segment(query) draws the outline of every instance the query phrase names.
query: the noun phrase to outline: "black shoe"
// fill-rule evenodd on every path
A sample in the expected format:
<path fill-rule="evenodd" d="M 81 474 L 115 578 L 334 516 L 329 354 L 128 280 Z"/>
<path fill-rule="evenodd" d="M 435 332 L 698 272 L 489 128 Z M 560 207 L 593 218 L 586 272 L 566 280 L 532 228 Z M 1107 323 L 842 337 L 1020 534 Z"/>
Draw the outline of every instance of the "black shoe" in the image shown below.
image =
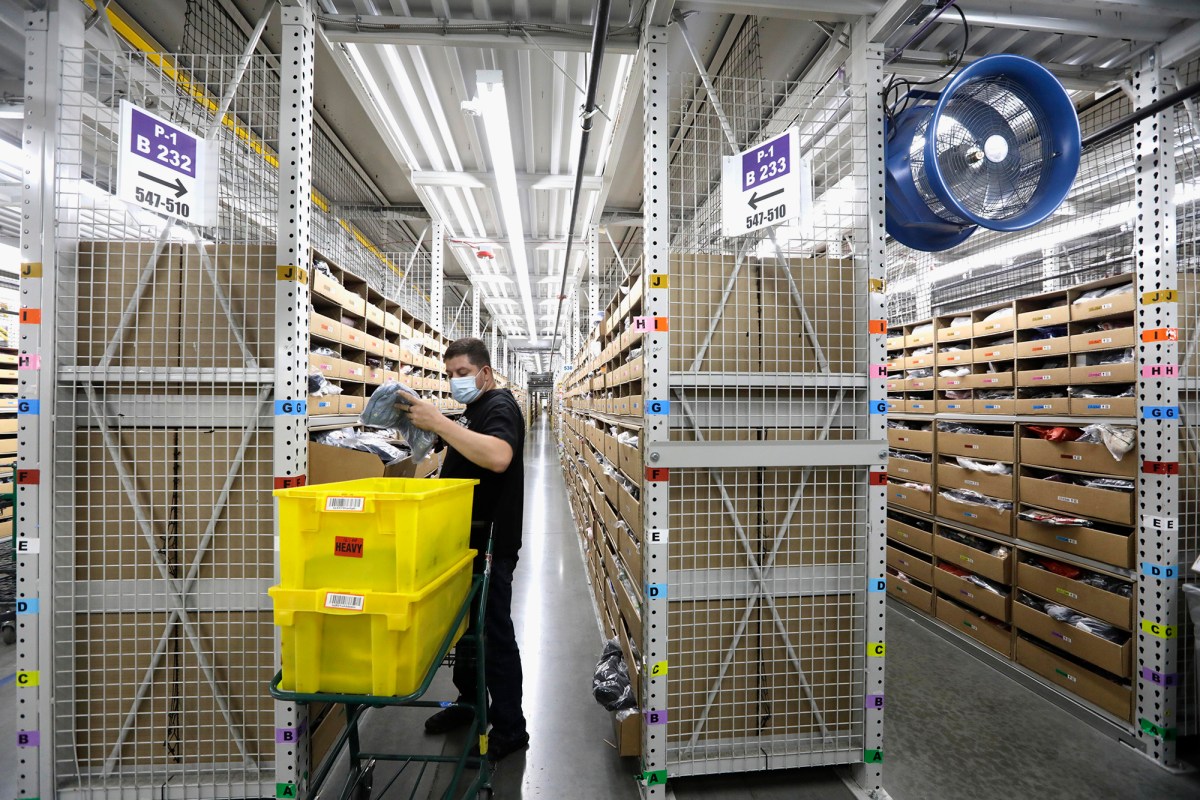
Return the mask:
<path fill-rule="evenodd" d="M 531 741 L 528 732 L 523 732 L 517 736 L 513 737 L 504 736 L 493 731 L 488 736 L 488 749 L 487 756 L 490 762 L 498 762 L 513 753 L 526 749 Z"/>
<path fill-rule="evenodd" d="M 451 705 L 428 718 L 425 722 L 424 729 L 427 734 L 444 734 L 468 726 L 474 719 L 474 711 L 467 707 L 459 705 Z"/>

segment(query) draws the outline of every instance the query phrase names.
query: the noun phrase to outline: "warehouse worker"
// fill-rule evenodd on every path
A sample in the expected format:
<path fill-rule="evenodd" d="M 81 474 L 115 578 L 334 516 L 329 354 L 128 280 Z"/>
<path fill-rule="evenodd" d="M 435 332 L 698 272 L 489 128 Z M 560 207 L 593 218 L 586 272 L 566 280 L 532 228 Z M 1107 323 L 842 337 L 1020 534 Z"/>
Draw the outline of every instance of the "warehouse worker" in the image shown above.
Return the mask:
<path fill-rule="evenodd" d="M 525 432 L 522 410 L 510 390 L 497 388 L 488 350 L 482 339 L 464 338 L 451 343 L 443 356 L 453 398 L 467 407 L 457 421 L 447 417 L 434 405 L 403 393 L 396 405 L 419 428 L 437 434 L 449 448 L 441 472 L 442 478 L 479 480 L 474 492 L 471 547 L 481 552 L 475 570 L 481 573 L 489 524 L 493 535 L 492 571 L 485 620 L 486 648 L 485 665 L 491 727 L 487 756 L 495 762 L 528 746 L 529 738 L 522 709 L 522 666 L 511 615 L 512 581 L 521 543 L 524 493 L 523 451 Z M 459 644 L 452 676 L 461 702 L 474 703 L 478 693 L 473 650 Z M 440 734 L 467 726 L 474 719 L 471 709 L 453 704 L 426 720 L 426 733 Z"/>

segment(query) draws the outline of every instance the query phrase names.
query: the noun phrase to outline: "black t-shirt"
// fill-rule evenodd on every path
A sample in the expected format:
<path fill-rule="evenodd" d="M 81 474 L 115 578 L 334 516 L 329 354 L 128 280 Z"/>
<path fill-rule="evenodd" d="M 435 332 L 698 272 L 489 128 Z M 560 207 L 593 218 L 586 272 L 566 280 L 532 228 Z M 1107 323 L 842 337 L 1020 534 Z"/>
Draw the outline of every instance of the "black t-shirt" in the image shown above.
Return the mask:
<path fill-rule="evenodd" d="M 476 479 L 481 482 L 474 489 L 473 522 L 493 522 L 493 556 L 515 558 L 521 546 L 524 492 L 523 448 L 525 436 L 525 425 L 519 405 L 509 389 L 493 389 L 483 394 L 467 407 L 456 422 L 473 432 L 496 437 L 509 444 L 513 452 L 512 462 L 503 473 L 496 473 L 475 464 L 449 446 L 440 476 L 455 479 Z M 473 529 L 471 547 L 484 552 L 486 541 Z"/>

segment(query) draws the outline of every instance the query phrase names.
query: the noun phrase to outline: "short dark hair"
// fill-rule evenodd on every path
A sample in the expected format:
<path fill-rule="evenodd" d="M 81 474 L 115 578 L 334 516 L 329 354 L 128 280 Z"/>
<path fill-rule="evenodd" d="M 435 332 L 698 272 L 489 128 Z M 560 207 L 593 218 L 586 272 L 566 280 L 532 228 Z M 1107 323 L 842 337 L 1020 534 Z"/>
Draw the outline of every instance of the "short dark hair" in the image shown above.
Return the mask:
<path fill-rule="evenodd" d="M 469 337 L 456 340 L 447 347 L 443 360 L 447 362 L 459 356 L 466 356 L 472 365 L 480 369 L 491 366 L 490 354 L 484 342 L 480 338 Z"/>

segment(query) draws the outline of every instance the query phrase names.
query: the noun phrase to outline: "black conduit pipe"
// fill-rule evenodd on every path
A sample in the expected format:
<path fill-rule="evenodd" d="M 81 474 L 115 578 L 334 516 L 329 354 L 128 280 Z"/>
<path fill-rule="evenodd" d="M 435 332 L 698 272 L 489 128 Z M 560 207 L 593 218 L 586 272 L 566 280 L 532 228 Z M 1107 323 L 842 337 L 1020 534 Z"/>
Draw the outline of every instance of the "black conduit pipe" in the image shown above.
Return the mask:
<path fill-rule="evenodd" d="M 590 135 L 593 126 L 592 119 L 596 112 L 596 96 L 601 73 L 604 50 L 609 30 L 610 0 L 597 0 L 595 24 L 592 38 L 591 57 L 584 109 L 581 123 L 582 131 L 570 215 L 570 219 L 556 319 L 551 340 L 550 363 L 550 372 L 553 373 L 554 363 L 565 295 L 565 290 L 575 236 L 577 216 L 581 195 Z M 531 332 L 531 338 L 537 338 L 536 330 Z"/>
<path fill-rule="evenodd" d="M 1090 135 L 1082 140 L 1082 148 L 1087 148 L 1121 134 L 1131 128 L 1139 122 L 1168 108 L 1200 94 L 1200 82 L 1197 82 L 1148 105 Z"/>

